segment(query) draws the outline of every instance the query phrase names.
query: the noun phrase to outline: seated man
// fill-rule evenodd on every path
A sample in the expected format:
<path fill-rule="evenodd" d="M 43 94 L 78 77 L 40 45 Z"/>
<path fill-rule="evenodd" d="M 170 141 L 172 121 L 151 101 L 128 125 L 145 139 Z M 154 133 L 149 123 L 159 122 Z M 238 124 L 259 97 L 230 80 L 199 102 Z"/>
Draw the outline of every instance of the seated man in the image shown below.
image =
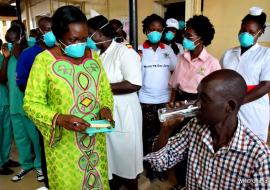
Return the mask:
<path fill-rule="evenodd" d="M 186 180 L 186 188 L 194 190 L 203 189 L 270 189 L 270 151 L 266 144 L 253 134 L 248 127 L 242 125 L 241 121 L 237 117 L 238 111 L 245 96 L 247 87 L 243 78 L 235 71 L 223 69 L 212 73 L 203 79 L 198 87 L 199 98 L 198 103 L 201 107 L 197 117 L 193 119 L 177 134 L 173 137 L 169 138 L 174 126 L 182 122 L 184 118 L 178 117 L 170 119 L 163 123 L 159 136 L 154 145 L 155 152 L 148 154 L 145 158 L 156 171 L 163 171 L 172 167 L 179 162 L 186 156 L 188 157 L 188 166 Z"/>

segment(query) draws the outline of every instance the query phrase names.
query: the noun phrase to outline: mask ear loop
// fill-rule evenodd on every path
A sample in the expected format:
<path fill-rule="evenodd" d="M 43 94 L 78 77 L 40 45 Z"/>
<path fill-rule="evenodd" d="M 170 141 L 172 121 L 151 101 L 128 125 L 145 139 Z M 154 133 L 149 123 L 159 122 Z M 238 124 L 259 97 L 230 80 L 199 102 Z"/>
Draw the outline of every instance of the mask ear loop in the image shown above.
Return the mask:
<path fill-rule="evenodd" d="M 38 28 L 42 34 L 43 37 L 46 33 L 40 28 Z"/>
<path fill-rule="evenodd" d="M 66 55 L 66 51 L 64 49 L 61 45 L 61 44 L 65 46 L 66 47 L 68 45 L 64 44 L 61 40 L 57 40 L 60 42 L 59 45 L 64 54 Z"/>
<path fill-rule="evenodd" d="M 194 41 L 193 42 L 195 45 L 195 41 L 196 42 L 202 38 L 200 37 Z M 195 47 L 195 48 L 199 45 L 201 44 L 199 42 Z"/>
<path fill-rule="evenodd" d="M 22 35 L 22 29 L 20 27 L 20 37 L 18 41 L 18 44 L 20 44 L 22 39 L 23 39 L 25 35 Z"/>
<path fill-rule="evenodd" d="M 113 40 L 111 38 L 110 40 L 106 40 L 101 42 L 97 42 L 94 44 L 100 44 L 105 43 Z"/>
<path fill-rule="evenodd" d="M 108 22 L 105 24 L 93 33 L 90 37 L 91 38 L 96 34 L 98 30 L 100 31 L 106 26 L 110 23 Z M 100 42 L 94 42 L 95 44 L 99 44 L 107 42 L 112 41 L 112 39 L 110 40 L 108 40 Z"/>
<path fill-rule="evenodd" d="M 88 37 L 92 38 L 97 32 L 99 29 L 101 32 L 102 28 L 103 28 L 109 24 L 109 22 L 105 24 L 97 30 L 90 36 Z"/>
<path fill-rule="evenodd" d="M 123 26 L 121 26 L 115 31 L 117 32 L 122 29 L 123 29 Z"/>
<path fill-rule="evenodd" d="M 58 40 L 60 43 L 66 47 L 68 45 L 64 44 L 61 40 Z"/>
<path fill-rule="evenodd" d="M 98 29 L 101 30 L 110 23 L 108 22 L 106 23 L 102 26 Z"/>
<path fill-rule="evenodd" d="M 98 32 L 96 31 L 90 36 L 88 37 L 91 38 Z"/>
<path fill-rule="evenodd" d="M 254 38 L 258 36 L 257 35 L 261 32 L 261 28 L 254 36 Z"/>

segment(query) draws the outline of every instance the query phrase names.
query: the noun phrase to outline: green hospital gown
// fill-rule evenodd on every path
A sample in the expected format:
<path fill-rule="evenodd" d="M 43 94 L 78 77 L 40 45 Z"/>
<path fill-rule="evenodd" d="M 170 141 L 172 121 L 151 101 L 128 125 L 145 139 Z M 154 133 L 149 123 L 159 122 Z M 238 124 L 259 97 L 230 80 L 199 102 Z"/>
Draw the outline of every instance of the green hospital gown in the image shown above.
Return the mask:
<path fill-rule="evenodd" d="M 100 133 L 90 137 L 83 133 L 66 130 L 67 129 L 54 125 L 58 114 L 71 114 L 83 118 L 88 121 L 90 120 L 99 119 L 99 109 L 106 106 L 112 110 L 113 104 L 113 99 L 110 85 L 96 53 L 92 53 L 93 58 L 87 58 L 79 65 L 73 64 L 66 60 L 56 60 L 52 54 L 48 51 L 44 51 L 37 56 L 30 73 L 24 100 L 24 108 L 29 117 L 33 120 L 43 135 L 45 148 L 47 166 L 50 190 L 66 190 L 109 189 L 107 169 L 107 162 L 105 138 L 105 134 Z"/>

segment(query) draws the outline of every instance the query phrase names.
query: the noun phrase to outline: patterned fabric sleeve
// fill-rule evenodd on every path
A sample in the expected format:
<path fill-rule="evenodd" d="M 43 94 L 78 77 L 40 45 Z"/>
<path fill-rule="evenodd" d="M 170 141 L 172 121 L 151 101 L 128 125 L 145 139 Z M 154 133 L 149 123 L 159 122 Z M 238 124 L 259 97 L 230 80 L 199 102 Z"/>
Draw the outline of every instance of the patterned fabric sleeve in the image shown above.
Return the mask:
<path fill-rule="evenodd" d="M 52 141 L 61 135 L 56 133 L 60 132 L 60 129 L 57 129 L 56 125 L 55 125 L 58 114 L 57 112 L 53 110 L 48 106 L 47 97 L 48 82 L 47 73 L 48 69 L 50 69 L 46 66 L 51 64 L 47 64 L 54 61 L 51 55 L 50 56 L 46 50 L 37 56 L 32 67 L 27 84 L 27 87 L 25 92 L 24 103 L 24 109 L 27 114 L 35 124 L 42 134 L 46 141 Z"/>
<path fill-rule="evenodd" d="M 106 74 L 104 70 L 100 59 L 96 52 L 93 52 L 93 57 L 98 63 L 101 67 L 101 76 L 99 84 L 98 95 L 99 96 L 100 108 L 102 108 L 106 107 L 110 109 L 113 113 L 113 97 L 109 81 Z"/>
<path fill-rule="evenodd" d="M 189 125 L 192 125 L 190 121 L 189 124 L 184 127 L 183 128 L 179 133 L 169 139 L 167 143 L 163 148 L 156 152 L 151 153 L 145 156 L 144 160 L 150 163 L 153 169 L 157 171 L 164 171 L 172 167 L 178 163 L 179 162 L 183 160 L 187 153 L 189 142 L 189 138 L 190 134 Z"/>
<path fill-rule="evenodd" d="M 269 190 L 270 188 L 270 158 L 269 154 L 262 154 L 260 159 L 257 159 L 256 163 L 255 164 L 255 171 L 253 175 L 253 179 L 252 179 L 249 181 L 243 181 L 243 183 L 247 183 L 251 185 L 251 189 L 264 190 Z"/>

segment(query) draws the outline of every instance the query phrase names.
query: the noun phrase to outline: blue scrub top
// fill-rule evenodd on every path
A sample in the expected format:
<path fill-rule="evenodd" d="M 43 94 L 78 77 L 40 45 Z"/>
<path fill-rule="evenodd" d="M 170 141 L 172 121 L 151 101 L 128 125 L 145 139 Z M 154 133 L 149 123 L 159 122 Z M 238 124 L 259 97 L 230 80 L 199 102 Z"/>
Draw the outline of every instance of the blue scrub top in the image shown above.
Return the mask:
<path fill-rule="evenodd" d="M 31 68 L 36 56 L 44 50 L 37 44 L 35 44 L 35 45 L 24 50 L 20 55 L 17 62 L 17 66 L 16 70 L 17 76 L 16 81 L 18 85 L 22 85 L 27 84 L 27 82 Z"/>

